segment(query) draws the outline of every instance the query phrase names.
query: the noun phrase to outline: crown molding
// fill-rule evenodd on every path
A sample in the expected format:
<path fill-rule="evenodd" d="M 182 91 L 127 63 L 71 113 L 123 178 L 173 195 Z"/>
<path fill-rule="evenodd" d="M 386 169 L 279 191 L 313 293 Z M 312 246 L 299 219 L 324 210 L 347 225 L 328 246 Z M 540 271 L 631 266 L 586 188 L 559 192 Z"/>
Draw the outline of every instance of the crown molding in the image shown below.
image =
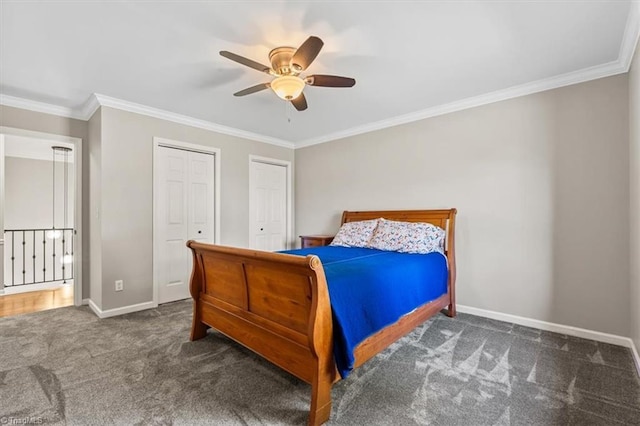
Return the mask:
<path fill-rule="evenodd" d="M 3 94 L 0 94 L 0 105 L 2 105 L 43 113 L 64 117 L 76 119 L 85 120 L 79 112 L 74 109 L 46 103 L 34 101 L 26 99 Z"/>
<path fill-rule="evenodd" d="M 0 105 L 12 107 L 69 118 L 88 121 L 101 106 L 127 111 L 198 128 L 245 139 L 261 142 L 286 148 L 293 149 L 294 145 L 292 142 L 250 132 L 187 116 L 103 95 L 94 93 L 87 100 L 80 109 L 75 109 L 39 102 L 2 94 L 0 96 Z"/>
<path fill-rule="evenodd" d="M 391 127 L 468 109 L 506 100 L 588 81 L 619 74 L 626 72 L 624 65 L 617 61 L 608 63 L 561 75 L 524 84 L 478 96 L 428 108 L 423 110 L 370 123 L 319 137 L 306 140 L 296 144 L 296 149 L 307 147 Z"/>
<path fill-rule="evenodd" d="M 607 63 L 509 88 L 482 95 L 428 108 L 423 110 L 370 123 L 315 138 L 308 139 L 295 144 L 297 149 L 387 128 L 484 105 L 536 93 L 624 73 L 629 71 L 640 36 L 640 1 L 635 0 L 630 2 L 630 8 L 617 60 Z"/>
<path fill-rule="evenodd" d="M 293 149 L 294 145 L 292 142 L 263 135 L 234 128 L 203 120 L 147 106 L 110 97 L 96 93 L 92 95 L 97 99 L 98 105 L 127 111 L 190 126 L 228 135 L 270 144 L 286 148 Z"/>
<path fill-rule="evenodd" d="M 219 133 L 291 149 L 297 149 L 413 122 L 450 113 L 575 84 L 628 72 L 640 37 L 640 1 L 630 1 L 630 8 L 617 60 L 611 62 L 497 91 L 482 95 L 432 107 L 422 110 L 370 123 L 295 143 L 293 142 L 222 125 L 215 123 L 95 93 L 90 96 L 81 108 L 76 109 L 0 94 L 0 104 L 23 109 L 86 121 L 90 119 L 100 106 L 104 106 L 144 115 Z"/>
<path fill-rule="evenodd" d="M 98 98 L 95 93 L 89 96 L 89 97 L 82 107 L 80 112 L 86 122 L 91 119 L 91 118 L 100 107 L 101 106 L 99 102 Z"/>
<path fill-rule="evenodd" d="M 619 53 L 619 60 L 623 65 L 625 72 L 629 71 L 640 35 L 640 1 L 632 1 L 630 5 L 630 11 L 627 20 Z"/>

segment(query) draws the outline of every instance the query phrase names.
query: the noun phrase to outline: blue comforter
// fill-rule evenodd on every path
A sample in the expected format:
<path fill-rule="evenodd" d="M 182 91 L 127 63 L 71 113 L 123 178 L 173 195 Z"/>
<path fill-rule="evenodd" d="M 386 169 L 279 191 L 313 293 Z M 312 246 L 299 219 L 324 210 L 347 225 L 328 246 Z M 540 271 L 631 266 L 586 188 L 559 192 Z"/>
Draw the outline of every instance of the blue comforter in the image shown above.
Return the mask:
<path fill-rule="evenodd" d="M 305 256 L 309 254 L 317 255 L 322 262 L 327 280 L 333 315 L 334 331 L 334 355 L 339 372 L 344 379 L 353 368 L 355 359 L 353 353 L 356 346 L 365 339 L 418 307 L 439 297 L 447 292 L 447 279 L 448 273 L 446 259 L 441 253 L 421 254 L 409 254 L 362 248 L 350 248 L 334 246 L 326 246 L 286 251 L 285 253 Z"/>

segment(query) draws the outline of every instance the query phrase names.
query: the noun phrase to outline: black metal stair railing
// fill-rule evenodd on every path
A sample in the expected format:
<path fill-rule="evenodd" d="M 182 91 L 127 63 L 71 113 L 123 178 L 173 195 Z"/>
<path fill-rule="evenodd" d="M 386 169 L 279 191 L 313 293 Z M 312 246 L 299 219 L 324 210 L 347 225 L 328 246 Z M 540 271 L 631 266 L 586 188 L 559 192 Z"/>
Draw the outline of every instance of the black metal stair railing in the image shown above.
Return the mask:
<path fill-rule="evenodd" d="M 73 228 L 51 228 L 49 229 L 5 229 L 5 277 L 1 277 L 4 281 L 5 287 L 61 281 L 73 280 L 73 254 L 75 232 Z"/>

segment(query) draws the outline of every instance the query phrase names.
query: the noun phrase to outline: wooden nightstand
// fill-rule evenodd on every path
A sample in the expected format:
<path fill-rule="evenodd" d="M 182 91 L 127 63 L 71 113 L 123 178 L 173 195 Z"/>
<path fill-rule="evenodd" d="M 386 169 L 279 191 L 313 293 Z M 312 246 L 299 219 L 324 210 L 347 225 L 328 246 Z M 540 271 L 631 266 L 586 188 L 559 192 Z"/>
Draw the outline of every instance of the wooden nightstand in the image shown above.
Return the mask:
<path fill-rule="evenodd" d="M 309 235 L 307 236 L 300 236 L 301 242 L 301 247 L 304 248 L 323 246 L 329 245 L 334 237 L 327 235 Z"/>

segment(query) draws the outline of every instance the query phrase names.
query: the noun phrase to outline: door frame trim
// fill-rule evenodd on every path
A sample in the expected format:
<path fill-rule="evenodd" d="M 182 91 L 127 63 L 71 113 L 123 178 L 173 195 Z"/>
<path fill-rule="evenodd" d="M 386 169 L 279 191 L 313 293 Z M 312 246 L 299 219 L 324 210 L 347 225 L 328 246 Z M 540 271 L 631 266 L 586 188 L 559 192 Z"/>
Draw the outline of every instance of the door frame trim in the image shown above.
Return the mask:
<path fill-rule="evenodd" d="M 158 226 L 156 218 L 156 201 L 158 198 L 158 185 L 156 185 L 158 161 L 158 152 L 160 147 L 164 147 L 208 154 L 214 155 L 214 158 L 214 244 L 220 244 L 220 223 L 221 211 L 220 207 L 221 171 L 221 149 L 205 145 L 183 142 L 160 137 L 153 137 L 153 164 L 152 168 L 153 190 L 152 213 L 153 229 L 152 247 L 153 277 L 153 307 L 158 307 L 158 251 L 156 245 L 158 241 L 157 236 L 157 232 Z"/>
<path fill-rule="evenodd" d="M 34 131 L 10 127 L 0 126 L 0 133 L 6 135 L 23 136 L 46 140 L 73 144 L 75 169 L 75 184 L 74 189 L 75 193 L 74 218 L 74 227 L 76 231 L 76 240 L 74 243 L 74 306 L 81 306 L 83 301 L 82 286 L 83 255 L 82 250 L 83 229 L 82 228 L 83 221 L 82 208 L 83 204 L 82 195 L 83 172 L 82 167 L 83 163 L 82 138 L 43 132 Z M 2 206 L 4 206 L 4 180 L 3 178 L 2 197 Z M 4 221 L 0 225 L 2 233 L 4 230 Z M 4 152 L 2 156 L 3 172 L 4 170 Z"/>
<path fill-rule="evenodd" d="M 5 295 L 4 286 L 4 216 L 4 209 L 5 203 L 4 184 L 5 166 L 4 143 L 4 133 L 0 133 L 0 295 Z"/>
<path fill-rule="evenodd" d="M 286 245 L 285 250 L 294 247 L 293 234 L 294 227 L 293 218 L 293 190 L 292 179 L 293 173 L 292 166 L 292 162 L 284 160 L 249 154 L 249 215 L 252 214 L 253 203 L 251 190 L 254 177 L 252 167 L 252 162 L 286 167 L 286 218 L 287 222 L 286 229 Z M 249 217 L 249 222 L 248 226 L 249 230 L 249 242 L 248 246 L 251 248 L 252 235 L 251 224 L 251 217 Z"/>

